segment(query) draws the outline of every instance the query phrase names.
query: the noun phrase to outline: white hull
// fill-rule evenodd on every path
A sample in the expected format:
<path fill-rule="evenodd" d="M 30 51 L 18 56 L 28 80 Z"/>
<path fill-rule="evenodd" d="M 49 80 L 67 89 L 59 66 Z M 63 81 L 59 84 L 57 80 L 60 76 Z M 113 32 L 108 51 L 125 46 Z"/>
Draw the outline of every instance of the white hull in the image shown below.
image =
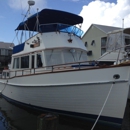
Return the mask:
<path fill-rule="evenodd" d="M 113 86 L 106 104 L 100 117 L 105 117 L 109 119 L 104 121 L 108 122 L 120 124 L 123 118 L 127 100 L 128 95 L 129 87 L 128 81 L 129 77 L 128 71 L 129 67 L 116 67 L 114 68 L 86 70 L 74 71 L 54 73 L 42 74 L 30 76 L 18 77 L 13 78 L 8 80 L 6 87 L 2 90 L 2 95 L 16 101 L 37 107 L 42 108 L 46 110 L 52 110 L 64 114 L 75 115 L 79 116 L 80 115 L 86 118 L 91 118 L 90 115 L 97 116 L 100 112 L 106 99 L 112 85 Z M 120 74 L 120 78 L 115 80 L 112 76 L 116 74 Z M 111 120 L 112 118 L 117 119 L 117 122 L 112 122 Z M 102 75 L 97 75 L 101 72 Z M 103 122 L 102 118 L 101 119 Z"/>
<path fill-rule="evenodd" d="M 1 94 L 5 87 L 5 84 L 6 80 L 0 80 L 0 94 Z"/>
<path fill-rule="evenodd" d="M 115 63 L 116 64 L 116 60 L 117 60 L 118 55 L 119 55 L 119 61 L 118 61 L 118 64 L 122 63 L 121 64 L 123 63 L 124 64 L 130 61 L 124 61 L 122 60 L 122 57 L 124 57 L 124 53 L 120 53 L 120 56 L 118 50 L 117 52 L 111 52 L 111 53 L 107 52 L 102 55 L 101 57 L 99 58 L 99 60 L 98 60 L 99 62 L 113 62 L 113 65 Z M 128 99 L 130 100 L 130 88 L 129 89 Z M 129 79 L 129 85 L 130 85 L 130 79 Z M 123 62 L 121 63 L 121 62 Z M 121 61 L 121 62 L 120 61 Z"/>

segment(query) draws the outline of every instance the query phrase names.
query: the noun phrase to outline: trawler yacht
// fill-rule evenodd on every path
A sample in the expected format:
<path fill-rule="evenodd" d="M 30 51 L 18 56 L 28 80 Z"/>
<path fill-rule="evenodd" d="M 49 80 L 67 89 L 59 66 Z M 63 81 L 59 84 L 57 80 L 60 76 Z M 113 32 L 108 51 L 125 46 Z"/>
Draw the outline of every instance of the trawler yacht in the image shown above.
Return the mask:
<path fill-rule="evenodd" d="M 2 77 L 0 80 L 0 90 L 3 97 L 12 102 L 22 105 L 27 106 L 34 109 L 50 112 L 87 119 L 87 120 L 96 121 L 113 124 L 120 126 L 122 123 L 123 118 L 127 100 L 129 86 L 128 82 L 129 82 L 130 63 L 126 64 L 109 66 L 92 66 L 91 61 L 87 61 L 87 51 L 85 46 L 81 39 L 83 32 L 80 27 L 83 21 L 82 17 L 68 12 L 50 9 L 44 9 L 26 19 L 24 22 L 20 23 L 16 29 L 16 31 L 21 31 L 23 37 L 25 31 L 25 41 L 21 41 L 21 43 L 17 45 L 13 48 L 13 52 L 11 66 L 9 70 L 3 70 Z M 29 34 L 29 38 L 26 39 L 27 33 Z"/>

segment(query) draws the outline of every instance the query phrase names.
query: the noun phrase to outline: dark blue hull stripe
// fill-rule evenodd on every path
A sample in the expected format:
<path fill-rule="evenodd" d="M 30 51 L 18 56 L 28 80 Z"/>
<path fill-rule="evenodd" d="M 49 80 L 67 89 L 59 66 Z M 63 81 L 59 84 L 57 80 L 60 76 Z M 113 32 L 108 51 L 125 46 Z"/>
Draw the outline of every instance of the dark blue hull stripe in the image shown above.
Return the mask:
<path fill-rule="evenodd" d="M 26 108 L 27 108 L 40 111 L 45 112 L 52 112 L 58 114 L 70 116 L 79 118 L 88 120 L 94 122 L 97 118 L 98 115 L 87 114 L 72 112 L 59 110 L 47 108 L 38 107 L 33 105 L 23 103 L 9 98 L 3 95 L 1 96 L 6 99 L 8 101 L 17 105 L 22 106 Z M 120 126 L 122 123 L 123 119 L 119 118 L 109 117 L 104 116 L 100 116 L 99 121 L 101 123 Z"/>

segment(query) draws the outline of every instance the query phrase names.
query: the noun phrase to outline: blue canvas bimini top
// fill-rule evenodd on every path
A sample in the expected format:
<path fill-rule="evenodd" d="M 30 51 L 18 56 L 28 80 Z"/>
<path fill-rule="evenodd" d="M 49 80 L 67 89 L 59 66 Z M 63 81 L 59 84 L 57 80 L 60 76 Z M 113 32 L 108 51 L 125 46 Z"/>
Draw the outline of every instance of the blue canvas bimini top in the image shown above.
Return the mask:
<path fill-rule="evenodd" d="M 42 25 L 40 24 L 45 24 L 60 23 L 70 25 L 74 25 L 78 24 L 83 23 L 83 19 L 82 17 L 75 14 L 73 14 L 68 12 L 56 10 L 50 9 L 44 9 L 39 12 L 35 14 L 30 17 L 25 21 L 20 23 L 18 27 L 17 26 L 16 30 L 24 30 L 37 31 L 36 23 L 37 19 L 37 14 L 38 16 L 39 24 Z M 26 23 L 26 27 L 25 25 Z"/>

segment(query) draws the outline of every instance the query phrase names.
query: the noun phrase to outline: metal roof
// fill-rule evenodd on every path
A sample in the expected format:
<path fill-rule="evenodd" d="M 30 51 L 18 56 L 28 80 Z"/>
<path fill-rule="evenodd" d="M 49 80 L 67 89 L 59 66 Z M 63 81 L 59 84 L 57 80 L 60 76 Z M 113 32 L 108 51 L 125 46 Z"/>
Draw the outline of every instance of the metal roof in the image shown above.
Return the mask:
<path fill-rule="evenodd" d="M 88 29 L 84 34 L 82 37 L 83 38 L 85 36 L 92 26 L 94 26 L 106 34 L 107 34 L 112 31 L 122 29 L 122 28 L 110 26 L 103 25 L 95 24 L 91 24 L 91 25 Z"/>
<path fill-rule="evenodd" d="M 123 29 L 118 27 L 108 26 L 104 25 L 92 24 L 92 25 L 96 27 L 102 31 L 107 34 L 107 33 L 111 31 L 116 30 Z"/>
<path fill-rule="evenodd" d="M 12 49 L 9 47 L 14 47 L 14 43 L 12 43 L 0 42 L 0 48 L 7 49 Z"/>

